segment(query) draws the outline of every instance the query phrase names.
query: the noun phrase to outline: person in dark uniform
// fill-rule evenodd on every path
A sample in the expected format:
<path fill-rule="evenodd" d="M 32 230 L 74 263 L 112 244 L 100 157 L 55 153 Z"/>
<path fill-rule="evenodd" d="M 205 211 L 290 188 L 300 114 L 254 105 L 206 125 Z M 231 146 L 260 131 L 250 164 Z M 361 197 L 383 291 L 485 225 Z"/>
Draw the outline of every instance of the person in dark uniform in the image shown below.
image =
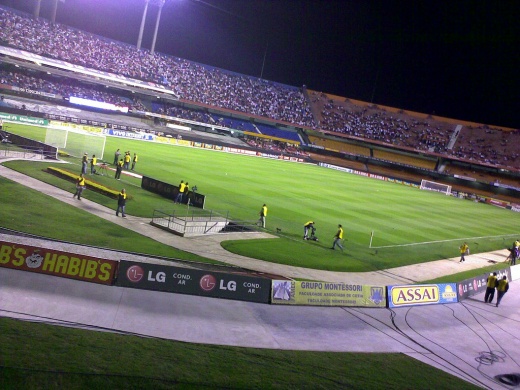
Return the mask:
<path fill-rule="evenodd" d="M 118 195 L 118 201 L 117 205 L 116 216 L 119 216 L 119 212 L 120 212 L 122 213 L 122 217 L 126 217 L 125 210 L 127 195 L 125 190 L 124 187 Z"/>
<path fill-rule="evenodd" d="M 86 182 L 84 177 L 82 173 L 76 180 L 76 191 L 73 197 L 74 199 L 77 195 L 78 200 L 81 200 L 81 195 L 83 191 L 85 188 Z"/>
<path fill-rule="evenodd" d="M 511 255 L 511 260 L 510 265 L 516 265 L 516 260 L 519 258 L 520 254 L 520 242 L 519 240 L 515 240 L 515 241 L 513 244 Z"/>
<path fill-rule="evenodd" d="M 132 165 L 131 170 L 133 171 L 135 168 L 135 166 L 138 160 L 138 157 L 136 153 L 135 152 L 132 160 Z"/>
<path fill-rule="evenodd" d="M 88 160 L 88 155 L 85 153 L 82 159 L 82 164 L 81 173 L 82 175 L 86 175 L 87 174 Z"/>
<path fill-rule="evenodd" d="M 113 165 L 117 165 L 118 164 L 120 155 L 121 155 L 120 150 L 121 149 L 117 149 L 114 156 L 114 160 Z"/>
<path fill-rule="evenodd" d="M 185 184 L 184 193 L 182 201 L 182 203 L 188 203 L 188 197 L 189 189 L 189 184 L 187 181 Z"/>

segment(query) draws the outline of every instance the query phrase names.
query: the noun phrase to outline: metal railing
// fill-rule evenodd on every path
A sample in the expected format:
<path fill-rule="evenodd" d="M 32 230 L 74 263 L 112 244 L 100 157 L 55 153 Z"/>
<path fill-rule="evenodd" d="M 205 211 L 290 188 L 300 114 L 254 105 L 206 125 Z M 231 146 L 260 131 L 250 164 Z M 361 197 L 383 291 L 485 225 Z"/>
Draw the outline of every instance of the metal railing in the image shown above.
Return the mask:
<path fill-rule="evenodd" d="M 37 148 L 30 148 L 28 147 L 22 148 L 8 144 L 1 144 L 0 149 L 0 158 L 11 158 L 34 159 L 40 159 L 42 160 L 46 158 L 45 154 L 43 149 Z"/>
<path fill-rule="evenodd" d="M 154 210 L 151 223 L 154 225 L 183 236 L 190 235 L 198 235 L 222 233 L 233 232 L 257 231 L 256 221 L 238 221 L 229 219 L 229 211 L 225 216 L 214 211 L 200 210 L 177 211 L 167 212 L 158 209 Z"/>

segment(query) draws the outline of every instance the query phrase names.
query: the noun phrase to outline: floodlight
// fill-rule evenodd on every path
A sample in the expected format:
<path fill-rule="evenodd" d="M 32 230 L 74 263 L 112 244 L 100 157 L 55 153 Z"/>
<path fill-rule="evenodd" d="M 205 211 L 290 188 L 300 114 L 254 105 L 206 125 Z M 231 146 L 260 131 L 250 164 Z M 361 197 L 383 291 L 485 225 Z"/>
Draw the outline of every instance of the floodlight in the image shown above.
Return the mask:
<path fill-rule="evenodd" d="M 164 6 L 165 2 L 165 0 L 157 0 L 159 8 L 158 14 L 157 16 L 154 34 L 152 44 L 151 50 L 151 54 L 153 55 L 155 50 L 155 46 L 158 30 L 160 20 L 162 11 L 162 7 Z"/>
<path fill-rule="evenodd" d="M 160 20 L 162 11 L 162 7 L 164 6 L 166 0 L 145 0 L 145 7 L 143 13 L 139 34 L 137 45 L 137 50 L 140 50 L 141 48 L 143 33 L 145 25 L 145 21 L 147 13 L 149 3 L 151 2 L 159 7 L 159 9 L 156 21 L 155 29 L 153 39 L 151 50 L 151 54 L 153 55 L 155 50 L 155 46 L 158 30 Z"/>

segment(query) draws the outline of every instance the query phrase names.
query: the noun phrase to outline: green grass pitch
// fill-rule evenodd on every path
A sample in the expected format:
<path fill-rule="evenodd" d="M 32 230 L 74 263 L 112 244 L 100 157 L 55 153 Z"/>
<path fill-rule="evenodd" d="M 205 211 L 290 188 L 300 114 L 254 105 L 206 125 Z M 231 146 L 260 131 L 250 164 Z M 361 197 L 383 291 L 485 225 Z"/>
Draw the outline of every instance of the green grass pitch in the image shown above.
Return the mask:
<path fill-rule="evenodd" d="M 206 208 L 231 215 L 234 219 L 255 221 L 263 202 L 268 205 L 267 230 L 279 237 L 274 239 L 224 242 L 223 246 L 230 251 L 269 261 L 305 267 L 337 271 L 370 271 L 458 256 L 458 247 L 463 241 L 467 241 L 473 253 L 506 248 L 517 238 L 520 215 L 500 208 L 401 185 L 354 175 L 308 164 L 303 164 L 245 156 L 207 150 L 107 137 L 105 155 L 105 160 L 111 162 L 116 148 L 138 154 L 137 172 L 174 184 L 182 180 L 198 186 L 199 192 L 206 195 Z M 124 178 L 134 197 L 127 211 L 136 215 L 151 215 L 154 208 L 171 208 L 171 202 L 151 196 L 140 189 L 138 179 Z M 342 224 L 345 231 L 344 252 L 330 250 L 337 224 Z M 316 222 L 318 242 L 303 241 L 303 225 L 308 219 Z M 17 128 L 17 132 L 37 138 L 45 131 L 33 127 Z M 122 185 L 110 178 L 102 178 L 114 186 Z M 374 237 L 370 248 L 370 235 L 373 230 Z"/>

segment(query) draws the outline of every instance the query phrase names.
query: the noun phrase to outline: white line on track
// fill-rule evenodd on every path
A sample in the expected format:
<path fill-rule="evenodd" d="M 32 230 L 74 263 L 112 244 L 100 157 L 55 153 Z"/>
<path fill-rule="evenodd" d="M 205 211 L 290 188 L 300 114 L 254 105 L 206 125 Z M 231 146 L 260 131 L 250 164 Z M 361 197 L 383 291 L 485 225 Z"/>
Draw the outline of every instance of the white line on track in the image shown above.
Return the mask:
<path fill-rule="evenodd" d="M 445 240 L 423 242 L 404 244 L 395 245 L 379 246 L 370 246 L 371 249 L 392 248 L 395 247 L 404 247 L 408 246 L 425 245 L 427 244 L 438 243 L 456 241 L 467 241 L 477 239 L 492 238 L 509 237 L 514 236 L 518 236 L 518 233 L 514 234 L 505 235 L 489 236 L 471 237 L 467 238 L 460 238 Z"/>

